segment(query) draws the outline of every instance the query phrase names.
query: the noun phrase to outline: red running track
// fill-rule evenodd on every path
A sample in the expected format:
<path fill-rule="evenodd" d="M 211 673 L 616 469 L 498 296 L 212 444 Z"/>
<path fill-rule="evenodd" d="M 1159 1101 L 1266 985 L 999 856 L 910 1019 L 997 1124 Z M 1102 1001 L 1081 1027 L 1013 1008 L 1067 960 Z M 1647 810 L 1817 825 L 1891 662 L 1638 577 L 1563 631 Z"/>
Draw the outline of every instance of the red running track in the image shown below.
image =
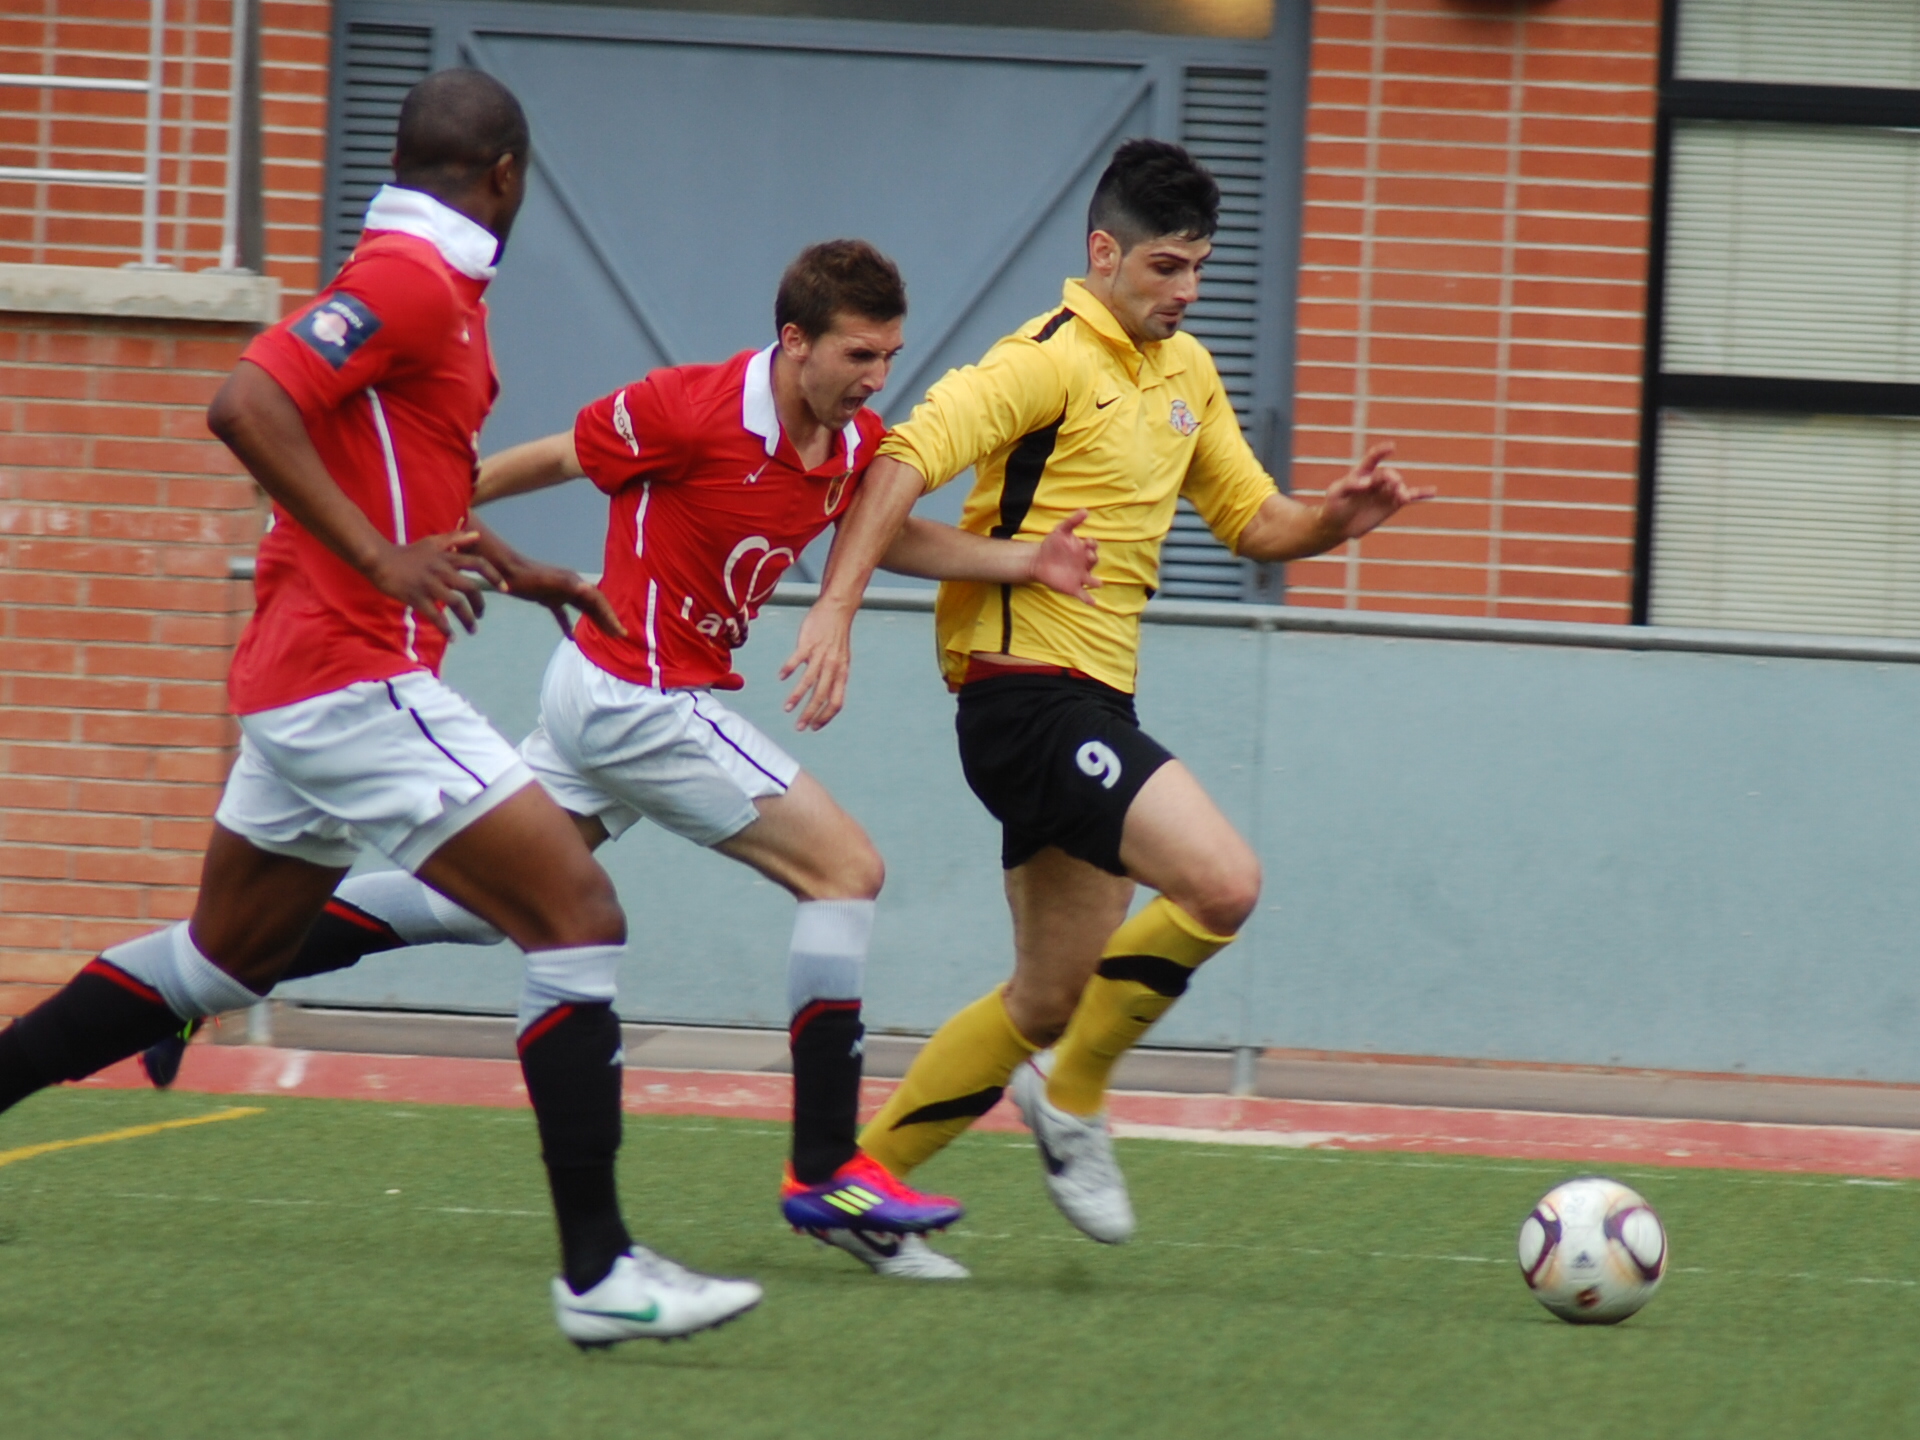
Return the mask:
<path fill-rule="evenodd" d="M 1119 1091 L 1110 1097 L 1110 1114 L 1121 1136 L 1230 1144 L 1451 1154 L 1559 1161 L 1572 1165 L 1657 1165 L 1920 1178 L 1920 1131 L 1883 1128 L 1678 1120 Z M 274 1095 L 513 1108 L 527 1104 L 518 1064 L 511 1061 L 196 1045 L 189 1050 L 176 1089 L 224 1095 Z M 628 1113 L 786 1120 L 791 1081 L 783 1074 L 629 1069 L 624 1079 Z M 140 1088 L 147 1084 L 136 1063 L 128 1060 L 82 1083 L 94 1087 Z M 1012 1106 L 1003 1104 L 978 1123 L 986 1130 L 1020 1130 Z M 893 1081 L 868 1080 L 863 1095 L 869 1112 L 891 1092 Z"/>

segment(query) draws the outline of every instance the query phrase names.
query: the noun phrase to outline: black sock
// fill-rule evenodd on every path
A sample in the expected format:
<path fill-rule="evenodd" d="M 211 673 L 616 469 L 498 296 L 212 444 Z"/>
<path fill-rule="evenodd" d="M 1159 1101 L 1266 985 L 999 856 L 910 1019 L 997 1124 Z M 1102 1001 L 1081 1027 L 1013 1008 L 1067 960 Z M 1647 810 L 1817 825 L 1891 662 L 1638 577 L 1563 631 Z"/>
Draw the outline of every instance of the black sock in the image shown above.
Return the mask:
<path fill-rule="evenodd" d="M 330 899 L 310 929 L 295 959 L 279 979 L 286 981 L 349 968 L 366 955 L 405 947 L 408 943 L 383 920 L 336 896 Z"/>
<path fill-rule="evenodd" d="M 184 1023 L 151 987 L 102 959 L 95 959 L 59 991 L 0 1033 L 0 1112 L 50 1084 L 81 1079 L 142 1050 L 167 1035 L 178 1032 Z"/>
<path fill-rule="evenodd" d="M 789 1031 L 793 1076 L 792 1161 L 795 1177 L 803 1184 L 817 1184 L 826 1180 L 857 1154 L 856 1133 L 861 1080 L 863 1027 L 860 1001 L 813 1001 L 795 1016 Z"/>
<path fill-rule="evenodd" d="M 543 1014 L 519 1039 L 519 1053 L 530 1099 L 535 1112 L 560 1233 L 564 1278 L 577 1295 L 600 1283 L 632 1242 L 619 1211 L 614 1161 L 621 1141 L 622 1066 L 620 1025 L 609 1004 L 563 1004 Z"/>

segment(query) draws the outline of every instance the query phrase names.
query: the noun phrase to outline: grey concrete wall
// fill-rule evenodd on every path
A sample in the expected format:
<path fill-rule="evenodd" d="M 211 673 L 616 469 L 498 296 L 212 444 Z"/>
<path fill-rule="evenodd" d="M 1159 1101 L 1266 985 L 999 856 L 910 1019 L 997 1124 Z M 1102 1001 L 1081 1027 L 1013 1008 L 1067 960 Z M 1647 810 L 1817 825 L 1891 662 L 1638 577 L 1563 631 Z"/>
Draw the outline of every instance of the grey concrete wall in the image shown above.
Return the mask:
<path fill-rule="evenodd" d="M 1359 623 L 1374 634 L 1249 628 L 1250 607 L 1187 608 L 1145 629 L 1141 707 L 1144 722 L 1191 765 L 1264 856 L 1268 891 L 1243 940 L 1208 966 L 1155 1041 L 1920 1081 L 1920 989 L 1912 962 L 1920 773 L 1911 756 L 1920 706 L 1920 649 L 1794 642 L 1801 654 L 1770 653 L 1766 642 L 1554 627 Z M 728 701 L 778 737 L 867 824 L 890 864 L 870 975 L 869 1019 L 877 1027 L 926 1031 L 1006 973 L 1009 930 L 999 892 L 996 829 L 966 789 L 953 754 L 950 701 L 934 673 L 930 617 L 908 610 L 863 613 L 850 709 L 821 736 L 792 736 L 774 677 L 802 612 L 775 604 L 757 624 L 739 665 L 751 685 Z M 633 917 L 634 955 L 623 978 L 622 1011 L 635 1018 L 779 1026 L 789 900 L 745 870 L 645 825 L 602 853 Z M 513 952 L 441 948 L 373 959 L 354 972 L 289 987 L 290 995 L 355 1003 L 508 1011 L 518 980 Z M 556 634 L 545 613 L 499 600 L 481 636 L 456 645 L 446 674 L 516 739 L 533 722 L 539 674 Z M 1270 611 L 1274 624 L 1341 622 Z"/>

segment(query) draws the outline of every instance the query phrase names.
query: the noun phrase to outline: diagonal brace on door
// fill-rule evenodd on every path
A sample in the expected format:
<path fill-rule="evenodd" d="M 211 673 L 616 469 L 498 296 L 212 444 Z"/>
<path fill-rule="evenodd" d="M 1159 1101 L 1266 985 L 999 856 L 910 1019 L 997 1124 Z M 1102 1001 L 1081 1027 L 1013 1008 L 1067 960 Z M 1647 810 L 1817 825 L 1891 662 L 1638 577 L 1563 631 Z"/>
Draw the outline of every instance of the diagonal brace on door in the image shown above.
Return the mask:
<path fill-rule="evenodd" d="M 1156 75 L 1142 66 L 1131 84 L 1097 114 L 1068 152 L 1070 159 L 1048 177 L 1038 199 L 1017 217 L 990 252 L 990 258 L 961 285 L 950 311 L 938 319 L 925 346 L 916 345 L 920 356 L 893 387 L 896 400 L 915 395 L 928 368 L 1053 212 L 1068 189 L 1105 151 L 1128 117 L 1155 88 Z"/>
<path fill-rule="evenodd" d="M 649 343 L 653 345 L 667 368 L 686 363 L 680 346 L 670 344 L 660 325 L 655 321 L 612 259 L 610 250 L 575 197 L 575 192 L 562 167 L 548 154 L 544 154 L 538 163 L 539 173 L 593 259 Z M 495 75 L 510 73 L 510 67 L 500 65 L 477 34 L 470 33 L 461 41 L 460 50 L 466 63 Z"/>

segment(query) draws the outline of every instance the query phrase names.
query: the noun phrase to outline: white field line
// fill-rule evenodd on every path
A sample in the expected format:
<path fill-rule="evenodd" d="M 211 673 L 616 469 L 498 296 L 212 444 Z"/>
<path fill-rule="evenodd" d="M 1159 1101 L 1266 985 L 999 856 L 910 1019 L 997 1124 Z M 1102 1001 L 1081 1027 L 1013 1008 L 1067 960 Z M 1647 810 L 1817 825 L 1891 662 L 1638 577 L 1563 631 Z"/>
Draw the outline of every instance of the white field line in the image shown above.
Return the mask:
<path fill-rule="evenodd" d="M 1706 1126 L 1744 1131 L 1832 1132 L 1867 1136 L 1920 1138 L 1920 1129 L 1836 1123 L 1719 1120 L 1666 1116 L 1639 1116 L 1605 1113 L 1502 1109 L 1498 1107 L 1394 1103 L 1390 1102 L 1254 1097 L 1257 1102 L 1337 1110 L 1368 1109 L 1442 1115 L 1483 1115 L 1531 1121 L 1573 1121 L 1596 1125 L 1617 1124 L 1646 1125 L 1664 1128 Z M 1176 1092 L 1142 1091 L 1114 1092 L 1115 1097 L 1134 1095 L 1161 1100 L 1186 1100 L 1211 1098 Z M 1142 1127 L 1186 1134 L 1213 1133 L 1176 1126 Z M 1335 1137 L 1357 1140 L 1400 1137 L 1369 1136 L 1340 1130 Z M 1408 1136 L 1425 1141 L 1465 1138 L 1477 1141 L 1483 1137 Z M 1113 1128 L 1117 1135 L 1128 1122 L 1116 1122 Z M 1236 1130 L 1230 1133 L 1260 1133 Z"/>
<path fill-rule="evenodd" d="M 1384 1135 L 1368 1135 L 1351 1132 L 1308 1131 L 1223 1130 L 1113 1121 L 1111 1129 L 1116 1138 L 1160 1140 L 1247 1147 L 1268 1147 L 1297 1149 L 1322 1148 L 1344 1144 L 1386 1142 L 1396 1137 Z"/>
<path fill-rule="evenodd" d="M 1269 1146 L 1239 1138 L 1243 1132 L 1226 1132 L 1218 1143 L 1228 1149 L 1196 1148 L 1182 1159 L 1244 1158 L 1234 1152 L 1251 1147 L 1275 1151 L 1258 1157 L 1261 1161 L 1423 1169 L 1464 1170 L 1511 1174 L 1564 1175 L 1582 1168 L 1547 1159 L 1504 1162 L 1491 1157 L 1433 1158 L 1412 1154 L 1400 1155 L 1350 1151 L 1312 1146 Z M 1910 1180 L 1831 1176 L 1808 1176 L 1799 1172 L 1729 1171 L 1709 1167 L 1682 1169 L 1649 1169 L 1639 1164 L 1608 1171 L 1614 1178 L 1661 1183 L 1683 1180 L 1711 1180 L 1717 1183 L 1805 1188 L 1833 1188 L 1849 1186 L 1901 1189 L 1918 1183 Z M 1006 1140 L 998 1141 L 1004 1148 L 1029 1149 L 1031 1142 Z"/>
<path fill-rule="evenodd" d="M 1511 1257 L 1375 1250 L 1355 1251 L 1309 1246 L 1218 1241 L 1177 1241 L 1148 1239 L 1130 1242 L 1134 1249 L 1213 1250 L 1258 1254 L 1275 1253 L 1334 1259 L 1369 1259 L 1422 1264 L 1504 1265 L 1514 1262 Z M 388 1206 L 379 1201 L 338 1201 L 275 1197 L 184 1196 L 155 1192 L 110 1192 L 101 1198 L 158 1202 L 368 1210 L 397 1207 L 410 1213 L 485 1216 L 548 1220 L 546 1211 L 464 1206 Z M 1815 1272 L 1776 1272 L 1716 1269 L 1698 1266 L 1674 1266 L 1672 1273 L 1745 1280 L 1785 1280 L 1920 1289 L 1920 1280 L 1894 1276 L 1830 1276 Z M 648 1221 L 649 1230 L 710 1229 L 710 1221 L 699 1217 L 675 1218 L 657 1217 Z M 949 1237 L 971 1241 L 998 1242 L 1016 1239 L 1012 1232 L 985 1232 L 962 1226 L 945 1232 Z M 1048 1244 L 1080 1246 L 1086 1243 L 1080 1236 L 1054 1233 L 1022 1237 Z M 23 1187 L 12 1193 L 53 1194 L 45 1187 Z"/>
<path fill-rule="evenodd" d="M 1260 1245 L 1237 1242 L 1146 1240 L 1128 1242 L 1133 1246 L 1170 1249 L 1223 1250 L 1253 1253 L 1280 1253 L 1329 1258 L 1364 1258 L 1405 1262 L 1489 1265 L 1518 1264 L 1512 1257 L 1370 1250 L 1354 1251 L 1291 1245 Z M 1819 1282 L 1920 1288 L 1920 1280 L 1896 1277 L 1857 1276 L 1843 1277 L 1826 1276 L 1815 1272 L 1763 1272 L 1690 1266 L 1673 1268 L 1673 1273 L 1717 1276 L 1723 1278 L 1774 1280 L 1787 1279 Z M 945 1232 L 952 1237 L 974 1240 L 999 1241 L 1015 1238 L 1009 1233 L 988 1233 L 957 1227 Z M 1049 1234 L 1029 1237 L 1050 1244 L 1084 1245 L 1078 1236 Z"/>

